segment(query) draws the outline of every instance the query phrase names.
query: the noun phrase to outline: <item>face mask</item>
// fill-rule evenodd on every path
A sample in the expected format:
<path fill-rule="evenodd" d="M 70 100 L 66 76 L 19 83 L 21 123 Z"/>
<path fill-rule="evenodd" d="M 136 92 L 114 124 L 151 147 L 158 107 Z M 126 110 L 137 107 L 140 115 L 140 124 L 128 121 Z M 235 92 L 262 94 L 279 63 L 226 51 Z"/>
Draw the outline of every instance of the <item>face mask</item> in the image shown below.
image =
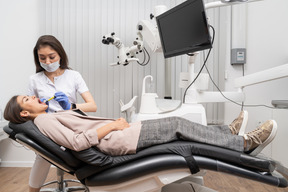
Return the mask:
<path fill-rule="evenodd" d="M 49 64 L 42 63 L 40 62 L 41 67 L 42 67 L 48 72 L 55 72 L 59 67 L 60 66 L 59 61 L 56 61 L 56 62 Z"/>

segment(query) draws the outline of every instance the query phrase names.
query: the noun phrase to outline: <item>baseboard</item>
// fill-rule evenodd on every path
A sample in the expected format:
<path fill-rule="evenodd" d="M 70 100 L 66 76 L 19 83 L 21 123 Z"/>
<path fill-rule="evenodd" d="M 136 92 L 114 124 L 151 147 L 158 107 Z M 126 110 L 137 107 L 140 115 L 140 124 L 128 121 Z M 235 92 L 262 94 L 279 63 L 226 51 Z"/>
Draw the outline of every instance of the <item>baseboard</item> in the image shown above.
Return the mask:
<path fill-rule="evenodd" d="M 32 167 L 34 163 L 34 161 L 1 161 L 0 166 L 1 167 Z"/>

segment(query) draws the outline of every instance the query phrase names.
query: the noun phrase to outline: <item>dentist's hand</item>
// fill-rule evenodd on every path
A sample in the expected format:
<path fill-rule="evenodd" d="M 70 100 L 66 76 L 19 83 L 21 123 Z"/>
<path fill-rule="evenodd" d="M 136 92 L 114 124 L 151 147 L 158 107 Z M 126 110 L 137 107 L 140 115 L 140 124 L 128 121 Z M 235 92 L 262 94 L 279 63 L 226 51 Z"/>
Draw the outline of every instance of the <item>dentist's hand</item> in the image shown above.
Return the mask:
<path fill-rule="evenodd" d="M 40 100 L 43 104 L 44 101 L 47 106 L 48 106 L 46 110 L 44 111 L 47 112 L 48 112 L 49 107 L 49 103 L 45 98 L 41 98 Z"/>
<path fill-rule="evenodd" d="M 64 110 L 70 110 L 71 106 L 71 102 L 70 104 L 68 97 L 62 92 L 57 92 L 56 91 L 54 100 L 56 100 Z"/>

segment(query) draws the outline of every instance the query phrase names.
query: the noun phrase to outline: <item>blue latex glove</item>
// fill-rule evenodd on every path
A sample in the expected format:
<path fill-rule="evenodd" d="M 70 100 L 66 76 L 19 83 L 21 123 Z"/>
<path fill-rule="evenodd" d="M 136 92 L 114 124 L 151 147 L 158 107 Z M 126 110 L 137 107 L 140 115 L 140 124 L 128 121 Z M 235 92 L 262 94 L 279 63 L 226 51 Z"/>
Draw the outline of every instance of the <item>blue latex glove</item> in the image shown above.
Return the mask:
<path fill-rule="evenodd" d="M 45 102 L 46 105 L 48 105 L 48 108 L 44 111 L 47 112 L 48 112 L 49 107 L 49 103 L 45 98 L 41 98 L 40 100 L 41 102 Z"/>
<path fill-rule="evenodd" d="M 71 102 L 70 104 L 68 97 L 62 92 L 56 92 L 54 96 L 55 96 L 54 100 L 56 100 L 64 110 L 70 110 L 71 106 Z"/>

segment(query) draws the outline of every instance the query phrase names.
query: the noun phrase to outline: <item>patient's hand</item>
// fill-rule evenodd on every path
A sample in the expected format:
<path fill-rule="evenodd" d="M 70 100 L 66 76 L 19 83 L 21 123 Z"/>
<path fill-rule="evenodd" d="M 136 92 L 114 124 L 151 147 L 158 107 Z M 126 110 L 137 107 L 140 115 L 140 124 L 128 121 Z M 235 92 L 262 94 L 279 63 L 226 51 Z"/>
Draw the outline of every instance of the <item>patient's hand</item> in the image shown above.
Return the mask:
<path fill-rule="evenodd" d="M 127 121 L 123 118 L 120 118 L 111 123 L 112 127 L 113 125 L 113 130 L 122 130 L 129 127 L 130 126 Z"/>
<path fill-rule="evenodd" d="M 116 131 L 125 129 L 129 127 L 130 126 L 127 121 L 123 118 L 120 118 L 112 122 L 107 124 L 104 126 L 97 129 L 98 140 L 100 140 L 101 139 L 112 131 Z"/>

